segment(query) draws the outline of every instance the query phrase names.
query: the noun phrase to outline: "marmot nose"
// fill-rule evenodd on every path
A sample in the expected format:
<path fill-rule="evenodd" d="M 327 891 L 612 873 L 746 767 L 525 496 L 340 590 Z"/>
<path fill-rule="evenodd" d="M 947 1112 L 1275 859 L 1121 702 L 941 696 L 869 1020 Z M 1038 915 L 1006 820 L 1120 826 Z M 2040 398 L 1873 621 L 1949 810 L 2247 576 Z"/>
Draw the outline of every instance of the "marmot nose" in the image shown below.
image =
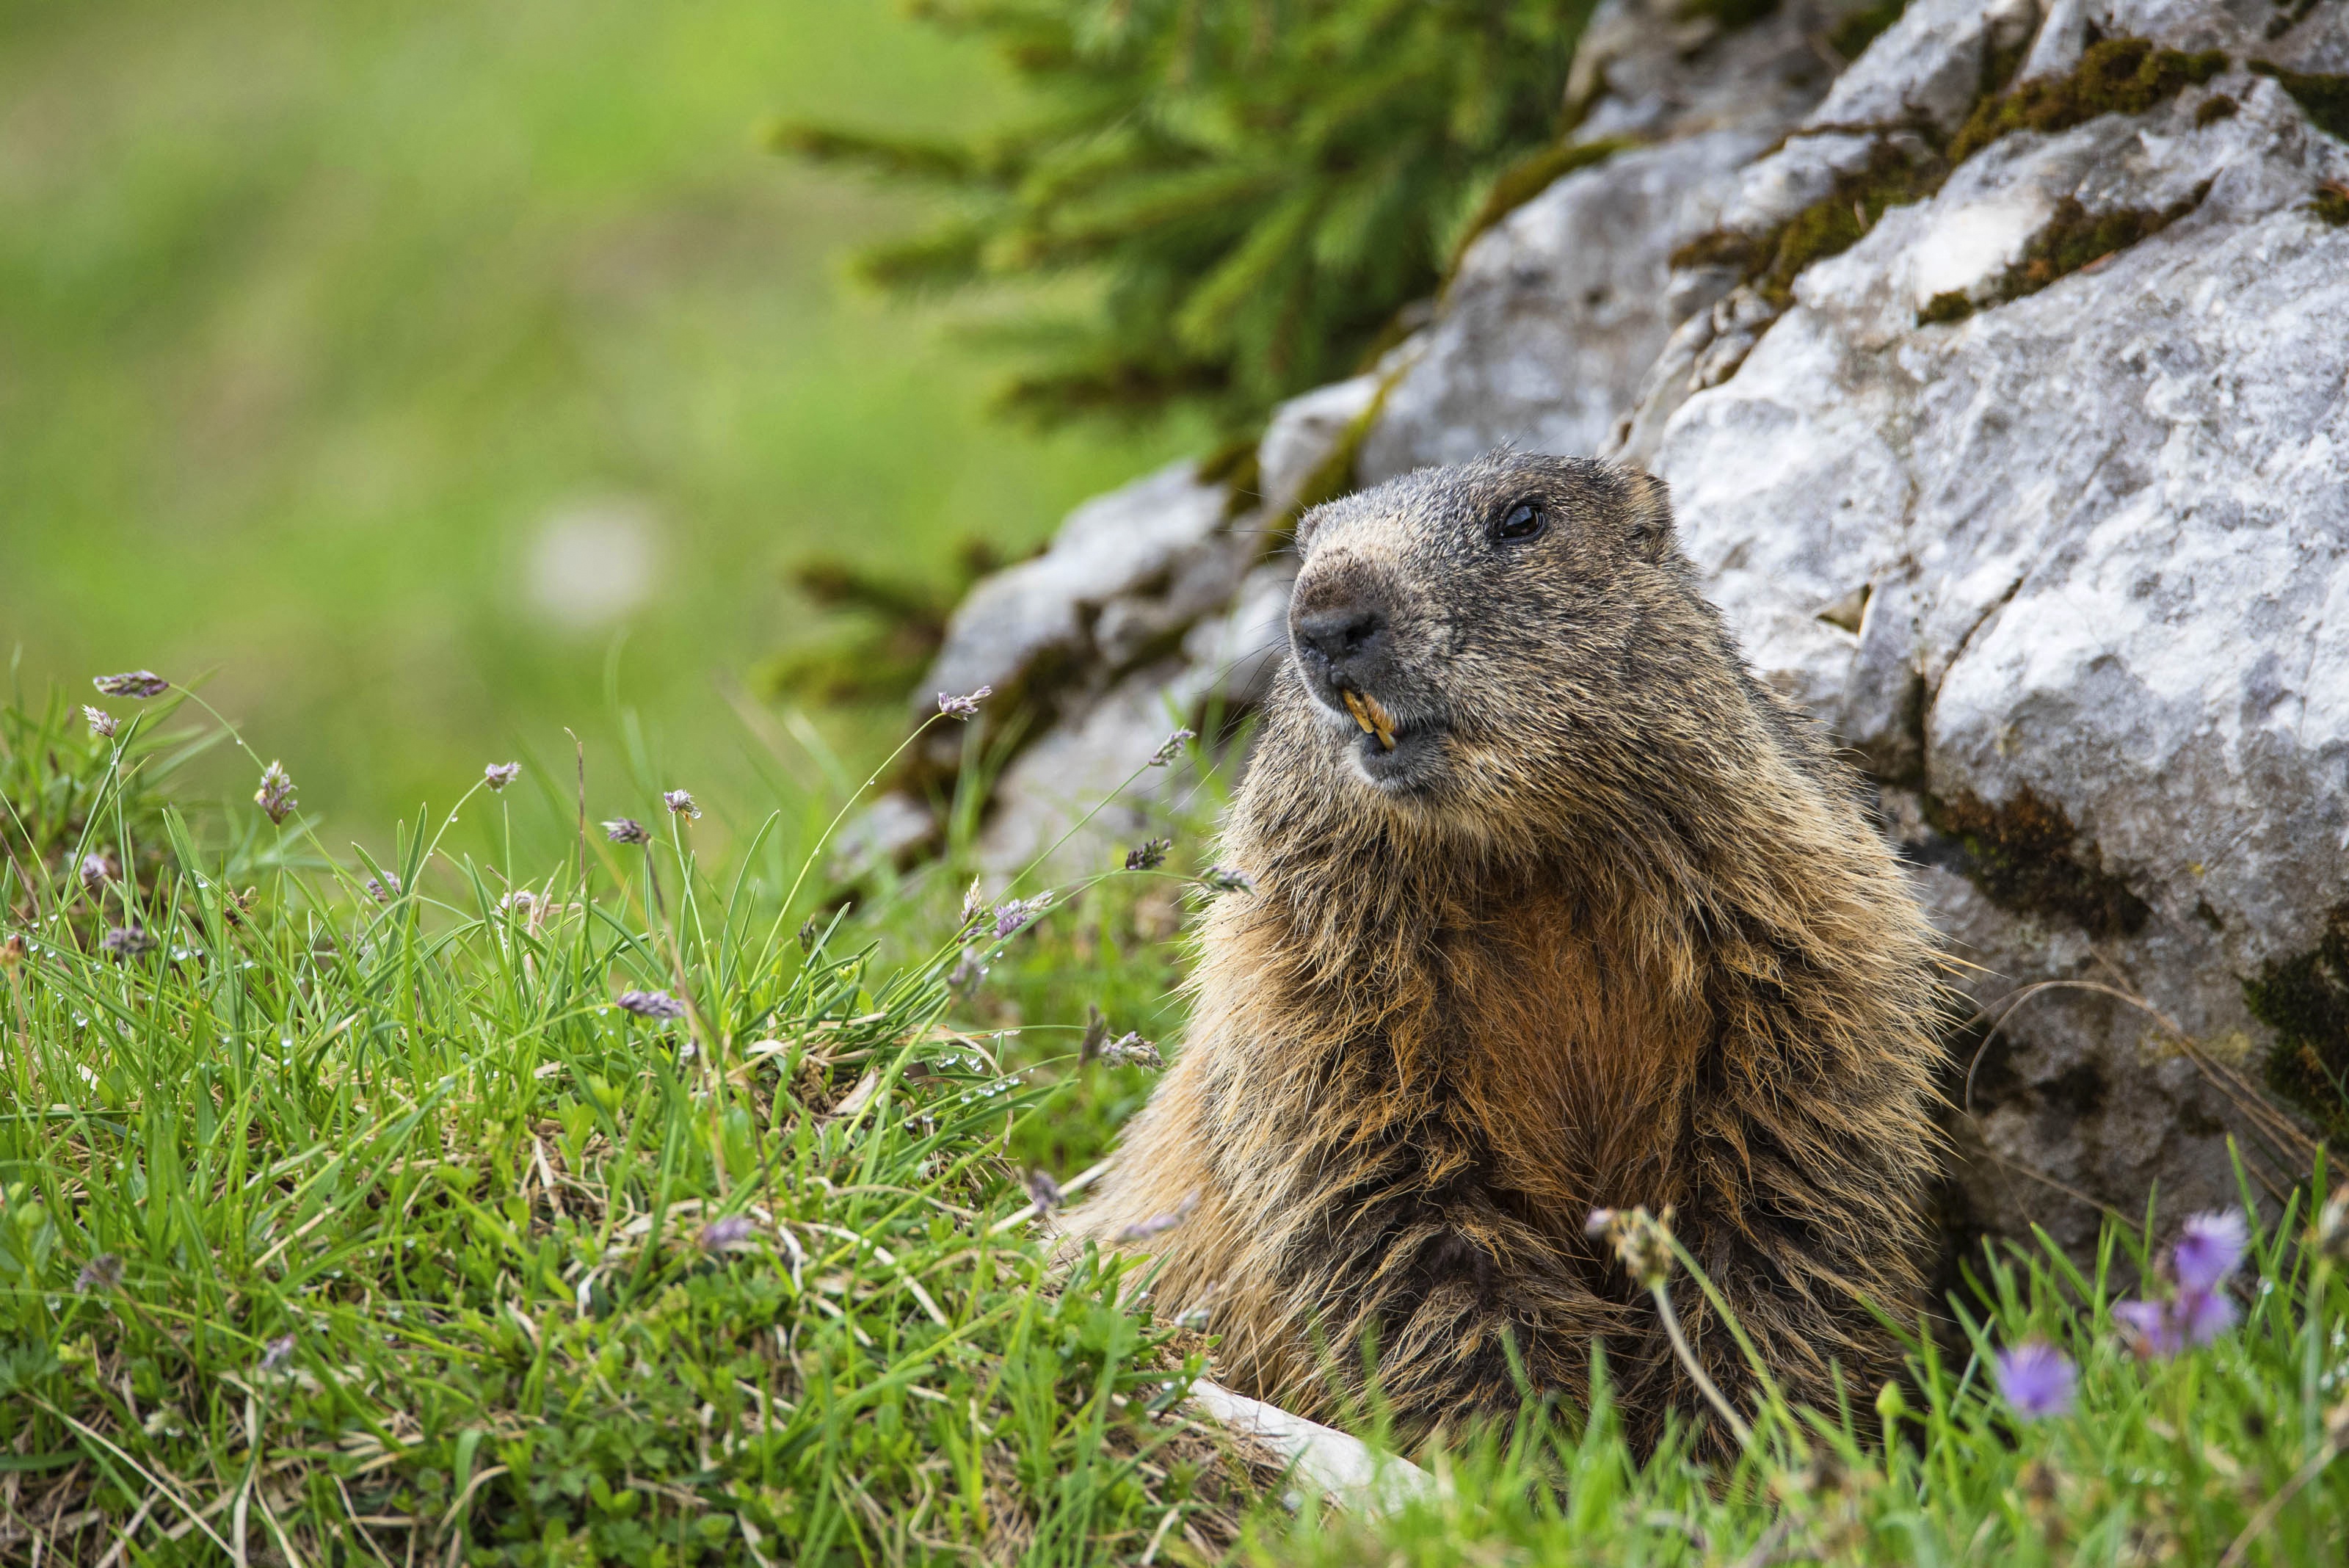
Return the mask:
<path fill-rule="evenodd" d="M 1380 609 L 1361 606 L 1346 606 L 1299 616 L 1293 626 L 1299 643 L 1320 660 L 1332 685 L 1349 685 L 1346 670 L 1382 653 L 1387 641 L 1388 619 Z"/>

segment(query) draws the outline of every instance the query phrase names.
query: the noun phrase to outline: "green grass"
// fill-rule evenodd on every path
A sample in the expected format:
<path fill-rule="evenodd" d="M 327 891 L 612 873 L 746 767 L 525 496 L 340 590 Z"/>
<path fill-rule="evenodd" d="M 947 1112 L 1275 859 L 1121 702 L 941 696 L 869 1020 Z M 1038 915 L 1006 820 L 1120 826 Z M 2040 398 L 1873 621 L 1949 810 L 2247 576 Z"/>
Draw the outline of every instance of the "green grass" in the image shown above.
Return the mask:
<path fill-rule="evenodd" d="M 123 667 L 216 676 L 214 700 L 277 741 L 290 770 L 367 836 L 493 758 L 567 753 L 566 723 L 611 750 L 632 707 L 693 787 L 763 815 L 779 764 L 749 767 L 730 691 L 809 628 L 785 568 L 813 549 L 927 578 L 965 535 L 1018 551 L 1042 538 L 1068 505 L 1174 452 L 1185 438 L 1034 441 L 988 424 L 979 411 L 989 373 L 922 314 L 888 308 L 841 280 L 843 247 L 905 224 L 905 204 L 764 151 L 761 129 L 778 116 L 864 116 L 943 132 L 993 112 L 1008 90 L 991 55 L 905 19 L 895 0 L 703 0 L 650 6 L 609 0 L 111 0 L 80 5 L 0 4 L 0 657 L 18 649 L 34 685 Z M 571 625 L 534 608 L 530 562 L 548 519 L 609 503 L 643 519 L 651 545 L 642 607 L 610 621 Z M 852 767 L 897 739 L 894 708 L 826 727 Z M 790 768 L 823 776 L 796 743 L 779 742 Z"/>
<path fill-rule="evenodd" d="M 2314 1245 L 2300 1202 L 2253 1241 L 2238 1327 L 2174 1359 L 2133 1355 L 2110 1307 L 2147 1256 L 2140 1236 L 2116 1229 L 2086 1273 L 2050 1251 L 1985 1258 L 1952 1334 L 1920 1339 L 1906 1391 L 1852 1390 L 1854 1412 L 1753 1411 L 1754 1440 L 1730 1461 L 1688 1426 L 1637 1458 L 1607 1412 L 1529 1408 L 1513 1430 L 1456 1433 L 1423 1455 L 1437 1490 L 1385 1519 L 1283 1509 L 1277 1478 L 1175 1413 L 1211 1342 L 1149 1316 L 1144 1273 L 1084 1260 L 1056 1274 L 1025 1209 L 1031 1166 L 1067 1179 L 1099 1158 L 1151 1076 L 1072 1061 L 1087 1012 L 1169 1040 L 1181 1024 L 1172 892 L 1192 901 L 1218 774 L 1163 819 L 1178 846 L 1164 872 L 1104 874 L 1053 890 L 1050 912 L 1007 940 L 962 922 L 963 852 L 843 907 L 801 875 L 839 800 L 808 795 L 709 857 L 697 824 L 638 805 L 653 845 L 577 844 L 566 805 L 515 785 L 406 826 L 381 860 L 331 854 L 307 817 L 198 805 L 191 758 L 246 753 L 188 700 L 162 698 L 104 742 L 63 702 L 0 708 L 5 1058 L 0 1064 L 0 1559 L 66 1563 L 2124 1563 L 2335 1562 L 2349 1537 L 2349 1235 Z M 2077 1410 L 2025 1422 L 1996 1393 L 1988 1356 L 2034 1337 L 2078 1360 Z M 639 1017 L 616 1004 L 627 990 L 681 998 L 682 1017 Z M 968 929 L 984 980 L 955 981 Z M 1870 1409 L 1890 1411 L 1894 1441 L 1871 1438 Z"/>

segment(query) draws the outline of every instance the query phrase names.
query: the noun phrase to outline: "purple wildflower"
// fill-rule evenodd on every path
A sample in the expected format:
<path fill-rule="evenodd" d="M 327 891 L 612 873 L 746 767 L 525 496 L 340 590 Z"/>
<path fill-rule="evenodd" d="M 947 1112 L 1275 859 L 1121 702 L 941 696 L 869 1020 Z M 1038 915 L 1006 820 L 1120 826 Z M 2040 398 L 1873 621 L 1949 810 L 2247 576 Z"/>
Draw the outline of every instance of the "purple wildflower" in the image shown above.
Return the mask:
<path fill-rule="evenodd" d="M 254 798 L 274 826 L 282 824 L 296 806 L 297 788 L 279 762 L 274 760 L 264 770 Z"/>
<path fill-rule="evenodd" d="M 2139 1355 L 2174 1357 L 2189 1348 L 2208 1345 L 2234 1324 L 2237 1313 L 2233 1301 L 2222 1293 L 2188 1289 L 2172 1298 L 2158 1301 L 2127 1300 L 2115 1303 L 2112 1315 L 2128 1329 Z"/>
<path fill-rule="evenodd" d="M 492 792 L 499 792 L 517 779 L 523 767 L 517 761 L 487 765 L 484 770 L 484 782 Z"/>
<path fill-rule="evenodd" d="M 2216 1211 L 2190 1216 L 2168 1259 L 2167 1272 L 2178 1282 L 2175 1294 L 2161 1300 L 2127 1300 L 2114 1304 L 2113 1316 L 2127 1328 L 2140 1355 L 2175 1356 L 2189 1348 L 2207 1345 L 2233 1325 L 2239 1314 L 2224 1286 L 2240 1264 L 2248 1246 L 2248 1226 L 2240 1211 Z"/>
<path fill-rule="evenodd" d="M 698 1244 L 705 1251 L 714 1253 L 727 1251 L 750 1240 L 756 1231 L 755 1223 L 746 1216 L 735 1215 L 721 1218 L 704 1227 L 698 1239 Z"/>
<path fill-rule="evenodd" d="M 395 874 L 387 873 L 381 879 L 371 876 L 363 882 L 363 890 L 378 904 L 388 904 L 404 891 L 400 878 Z"/>
<path fill-rule="evenodd" d="M 671 813 L 689 820 L 698 819 L 702 813 L 690 794 L 683 788 L 664 792 L 663 798 L 665 805 Z"/>
<path fill-rule="evenodd" d="M 97 690 L 104 695 L 143 699 L 158 696 L 169 689 L 170 682 L 152 671 L 137 670 L 96 678 L 93 682 Z"/>
<path fill-rule="evenodd" d="M 259 1363 L 259 1370 L 265 1373 L 278 1370 L 291 1355 L 295 1344 L 295 1334 L 289 1333 L 265 1342 L 264 1352 Z"/>
<path fill-rule="evenodd" d="M 2183 1291 L 2209 1293 L 2219 1289 L 2236 1270 L 2246 1250 L 2248 1240 L 2247 1223 L 2240 1211 L 2227 1210 L 2194 1215 L 2187 1220 L 2171 1254 L 2177 1279 Z"/>
<path fill-rule="evenodd" d="M 961 721 L 967 721 L 976 716 L 980 703 L 993 693 L 992 685 L 982 685 L 967 695 L 958 696 L 942 692 L 937 694 L 937 709 L 941 715 Z"/>
<path fill-rule="evenodd" d="M 1124 869 L 1131 871 L 1154 870 L 1163 866 L 1172 846 L 1171 839 L 1156 838 L 1129 851 L 1124 861 Z"/>
<path fill-rule="evenodd" d="M 1185 743 L 1196 738 L 1195 732 L 1186 728 L 1178 728 L 1173 732 L 1152 756 L 1146 765 L 1154 767 L 1167 765 L 1182 754 Z"/>
<path fill-rule="evenodd" d="M 75 1288 L 78 1293 L 111 1292 L 119 1285 L 124 1273 L 124 1263 L 119 1255 L 107 1251 L 93 1258 L 78 1273 Z"/>
<path fill-rule="evenodd" d="M 86 889 L 93 894 L 102 892 L 114 869 L 104 855 L 94 853 L 85 857 L 79 866 L 79 877 Z"/>
<path fill-rule="evenodd" d="M 112 738 L 118 732 L 119 722 L 112 715 L 96 707 L 84 705 L 82 711 L 92 736 L 101 738 Z"/>
<path fill-rule="evenodd" d="M 1995 1359 L 1996 1377 L 2000 1392 L 2019 1417 L 2030 1420 L 2067 1414 L 2073 1407 L 2077 1376 L 2075 1365 L 2063 1352 L 2043 1342 L 2032 1341 L 1997 1354 Z"/>
<path fill-rule="evenodd" d="M 670 993 L 656 991 L 628 990 L 616 998 L 616 1004 L 625 1011 L 638 1017 L 667 1020 L 682 1017 L 686 1010 L 684 1004 Z"/>
<path fill-rule="evenodd" d="M 998 940 L 1007 940 L 1016 934 L 1045 910 L 1050 900 L 1048 893 L 1030 899 L 1012 899 L 996 909 L 995 931 Z"/>
<path fill-rule="evenodd" d="M 611 843 L 626 845 L 645 845 L 650 842 L 650 835 L 641 824 L 634 819 L 625 817 L 607 821 L 602 824 Z"/>
<path fill-rule="evenodd" d="M 1210 891 L 1219 893 L 1232 892 L 1253 893 L 1255 887 L 1252 877 L 1238 869 L 1218 866 L 1211 867 L 1201 875 L 1200 881 Z"/>
<path fill-rule="evenodd" d="M 1040 1214 L 1048 1215 L 1064 1203 L 1065 1196 L 1056 1180 L 1047 1172 L 1039 1168 L 1027 1172 L 1026 1186 L 1032 1202 Z"/>

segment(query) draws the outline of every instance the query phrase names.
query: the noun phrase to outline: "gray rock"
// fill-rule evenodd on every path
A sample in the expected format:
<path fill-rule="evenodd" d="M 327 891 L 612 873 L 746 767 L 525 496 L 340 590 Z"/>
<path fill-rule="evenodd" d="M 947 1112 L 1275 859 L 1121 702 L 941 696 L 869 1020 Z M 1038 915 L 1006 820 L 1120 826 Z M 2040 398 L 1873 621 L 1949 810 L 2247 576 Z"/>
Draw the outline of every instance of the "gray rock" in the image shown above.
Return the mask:
<path fill-rule="evenodd" d="M 1199 695 L 1183 666 L 1170 661 L 1133 674 L 1077 718 L 1052 730 L 1015 757 L 999 782 L 996 808 L 980 834 L 977 848 L 978 862 L 991 875 L 1008 877 L 1040 862 L 1040 876 L 1022 887 L 1042 886 L 1115 867 L 1130 846 L 1150 836 L 1154 808 L 1192 775 L 1186 765 L 1145 766 L 1174 730 L 1187 726 Z"/>
<path fill-rule="evenodd" d="M 1732 29 L 1675 0 L 1602 0 L 1585 28 L 1567 88 L 1568 103 L 1589 106 L 1575 133 L 1579 140 L 1623 135 L 1658 140 L 1726 130 L 1776 131 L 1794 123 L 1818 100 L 1837 74 L 1834 59 L 1819 40 L 1847 15 L 1865 8 L 1869 0 L 1782 0 L 1766 17 Z"/>
<path fill-rule="evenodd" d="M 1044 555 L 990 575 L 975 587 L 950 619 L 945 641 L 914 701 L 916 716 L 929 711 L 937 692 L 965 693 L 985 685 L 1007 695 L 1054 679 L 1090 678 L 1104 667 L 1112 673 L 1229 597 L 1246 571 L 1249 549 L 1225 528 L 1225 492 L 1197 481 L 1192 463 L 1183 461 L 1081 506 L 1069 516 Z"/>
<path fill-rule="evenodd" d="M 2239 115 L 2196 129 L 2190 97 L 2137 119 L 2107 116 L 2056 136 L 2013 135 L 1970 160 L 1931 201 L 1892 212 L 1855 248 L 1813 267 L 1731 380 L 1691 397 L 1665 427 L 1654 469 L 1672 485 L 1684 538 L 1758 669 L 1890 767 L 1905 751 L 1935 801 L 2051 802 L 2069 815 L 2079 865 L 2120 885 L 2143 910 L 2083 934 L 2079 920 L 1940 877 L 1941 921 L 1987 967 L 1967 987 L 1986 1001 L 2031 981 L 2089 980 L 2145 1000 L 2151 1013 L 2099 992 L 2049 993 L 2004 1030 L 1999 1092 L 1978 1125 L 1977 1201 L 2007 1223 L 2027 1215 L 2079 1241 L 2095 1218 L 2067 1189 L 2131 1211 L 2153 1176 L 2179 1201 L 2214 1201 L 2233 1190 L 2222 1137 L 2250 1131 L 2234 1092 L 2172 1045 L 2155 1013 L 2201 1042 L 2254 1041 L 2239 980 L 2311 945 L 2349 890 L 2349 236 L 2304 210 L 2318 178 L 2349 178 L 2349 149 L 2313 130 L 2272 82 L 2232 75 L 2212 85 L 2242 103 Z M 2192 215 L 2085 272 L 1951 326 L 1919 327 L 1916 310 L 1943 290 L 1980 288 L 2067 195 L 2095 212 L 2167 205 L 2208 182 L 2209 193 Z M 1965 848 L 1926 827 L 1911 837 L 1920 857 L 1962 867 Z M 1869 589 L 1857 633 L 1826 613 Z"/>
<path fill-rule="evenodd" d="M 2013 48 L 2043 26 L 2035 0 L 1912 0 L 1901 15 L 1837 80 L 1806 124 L 1816 127 L 1888 125 L 1921 115 L 1946 131 L 1954 130 L 1971 109 L 1981 91 L 1991 47 Z M 2057 12 L 2075 0 L 2054 0 Z"/>
<path fill-rule="evenodd" d="M 1814 108 L 1835 77 L 1817 38 L 1857 5 L 1788 0 L 1761 22 L 1729 32 L 1668 0 L 1604 0 L 1587 28 L 1568 90 L 1570 101 L 1593 100 L 1576 138 L 1630 137 L 1653 142 L 1565 176 L 1472 244 L 1430 327 L 1394 384 L 1357 461 L 1357 478 L 1368 484 L 1422 465 L 1463 462 L 1501 442 L 1564 454 L 1595 452 L 1612 438 L 1677 324 L 1717 301 L 1733 281 L 1726 274 L 1674 275 L 1668 259 L 1678 245 L 1718 225 L 1743 168 Z"/>
<path fill-rule="evenodd" d="M 1672 248 L 1715 225 L 1738 169 L 1767 142 L 1766 133 L 1724 130 L 1619 154 L 1606 162 L 1568 175 L 1476 240 L 1417 359 L 1391 389 L 1381 416 L 1364 441 L 1356 472 L 1368 484 L 1422 465 L 1463 462 L 1502 441 L 1557 452 L 1589 452 L 1607 439 L 1672 328 L 1664 307 Z"/>
<path fill-rule="evenodd" d="M 1378 397 L 1382 378 L 1378 373 L 1368 373 L 1319 389 L 1277 408 L 1258 446 L 1260 510 L 1269 516 L 1282 516 L 1295 507 L 1306 485 L 1361 416 L 1367 412 Z"/>
<path fill-rule="evenodd" d="M 1185 691 L 1195 690 L 1196 701 L 1221 710 L 1220 714 L 1201 713 L 1207 722 L 1258 705 L 1268 695 L 1271 680 L 1287 646 L 1287 612 L 1297 564 L 1292 557 L 1286 557 L 1253 570 L 1224 615 L 1198 622 L 1184 640 L 1183 652 L 1191 672 Z"/>

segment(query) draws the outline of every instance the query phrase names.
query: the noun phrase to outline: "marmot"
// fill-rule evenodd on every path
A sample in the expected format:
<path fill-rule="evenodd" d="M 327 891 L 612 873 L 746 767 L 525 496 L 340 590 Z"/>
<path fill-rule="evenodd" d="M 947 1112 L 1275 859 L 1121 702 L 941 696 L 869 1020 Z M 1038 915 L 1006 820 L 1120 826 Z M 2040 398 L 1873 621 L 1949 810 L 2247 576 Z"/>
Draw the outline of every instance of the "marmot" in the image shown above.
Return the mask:
<path fill-rule="evenodd" d="M 1162 1309 L 1208 1308 L 1218 1377 L 1304 1414 L 1330 1414 L 1364 1389 L 1364 1345 L 1400 1430 L 1517 1408 L 1521 1385 L 1581 1402 L 1599 1338 L 1618 1406 L 1635 1438 L 1651 1442 L 1668 1407 L 1699 1408 L 1649 1301 L 1585 1225 L 1599 1207 L 1664 1209 L 1791 1397 L 1832 1409 L 1840 1372 L 1860 1410 L 1899 1354 L 1868 1306 L 1913 1324 L 1922 1302 L 1920 1199 L 1937 1152 L 1931 1112 L 1943 997 L 1932 937 L 1897 861 L 1870 825 L 1860 784 L 1811 722 L 1754 678 L 1675 540 L 1663 484 L 1624 467 L 1502 452 L 1467 466 L 1419 472 L 1315 509 L 1300 521 L 1288 647 L 1223 846 L 1254 889 L 1216 898 L 1201 923 L 1188 1043 L 1126 1135 L 1099 1197 L 1067 1218 L 1072 1235 L 1156 1254 Z M 1743 1355 L 1683 1271 L 1673 1299 L 1711 1376 L 1742 1403 L 1753 1386 Z"/>

